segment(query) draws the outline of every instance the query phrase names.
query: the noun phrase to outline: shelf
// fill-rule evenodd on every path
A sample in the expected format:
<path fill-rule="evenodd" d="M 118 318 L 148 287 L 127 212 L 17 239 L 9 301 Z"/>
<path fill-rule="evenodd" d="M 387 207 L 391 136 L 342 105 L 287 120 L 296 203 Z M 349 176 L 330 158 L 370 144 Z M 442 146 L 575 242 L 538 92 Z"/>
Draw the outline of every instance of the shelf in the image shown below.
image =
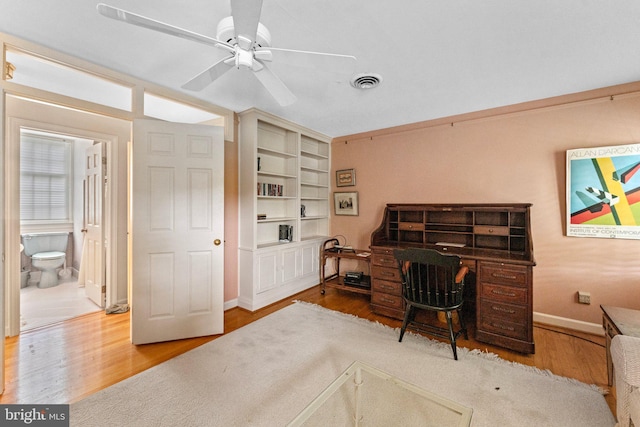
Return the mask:
<path fill-rule="evenodd" d="M 306 221 L 313 220 L 324 219 L 329 218 L 326 216 L 308 216 L 304 217 L 301 217 L 301 221 Z"/>
<path fill-rule="evenodd" d="M 301 166 L 301 168 L 300 169 L 305 171 L 321 173 L 328 173 L 328 171 L 323 169 L 312 168 L 312 167 Z"/>
<path fill-rule="evenodd" d="M 273 196 L 261 195 L 257 195 L 259 196 L 255 196 L 259 199 L 279 200 L 290 200 L 297 199 L 297 197 L 289 196 Z"/>
<path fill-rule="evenodd" d="M 369 288 L 365 288 L 357 286 L 347 285 L 344 284 L 344 279 L 343 275 L 338 277 L 335 277 L 324 281 L 324 286 L 327 287 L 334 288 L 346 291 L 368 295 L 371 295 L 371 290 L 369 286 Z"/>
<path fill-rule="evenodd" d="M 272 155 L 272 156 L 288 158 L 296 158 L 297 154 L 295 153 L 285 152 L 259 146 L 257 149 L 257 153 L 260 154 Z"/>
<path fill-rule="evenodd" d="M 322 159 L 328 159 L 328 156 L 310 152 L 308 151 L 301 150 L 301 153 L 299 153 L 303 156 L 321 160 Z"/>
<path fill-rule="evenodd" d="M 297 219 L 296 217 L 273 217 L 275 218 L 270 218 L 258 220 L 256 220 L 258 224 L 263 223 L 283 222 L 289 221 L 293 221 Z"/>
<path fill-rule="evenodd" d="M 259 171 L 257 172 L 258 176 L 265 176 L 281 178 L 290 179 L 295 179 L 298 177 L 295 175 L 264 171 Z"/>

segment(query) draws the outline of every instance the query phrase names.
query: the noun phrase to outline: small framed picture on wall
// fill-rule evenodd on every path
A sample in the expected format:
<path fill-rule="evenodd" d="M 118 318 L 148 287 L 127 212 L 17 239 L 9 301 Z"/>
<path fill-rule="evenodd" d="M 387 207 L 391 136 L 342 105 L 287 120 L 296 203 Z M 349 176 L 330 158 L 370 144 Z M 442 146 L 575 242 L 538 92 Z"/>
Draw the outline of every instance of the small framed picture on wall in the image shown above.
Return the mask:
<path fill-rule="evenodd" d="M 336 170 L 336 186 L 339 187 L 351 186 L 355 186 L 355 169 L 344 169 L 342 170 Z"/>
<path fill-rule="evenodd" d="M 334 192 L 334 205 L 335 215 L 345 215 L 358 216 L 358 192 Z"/>

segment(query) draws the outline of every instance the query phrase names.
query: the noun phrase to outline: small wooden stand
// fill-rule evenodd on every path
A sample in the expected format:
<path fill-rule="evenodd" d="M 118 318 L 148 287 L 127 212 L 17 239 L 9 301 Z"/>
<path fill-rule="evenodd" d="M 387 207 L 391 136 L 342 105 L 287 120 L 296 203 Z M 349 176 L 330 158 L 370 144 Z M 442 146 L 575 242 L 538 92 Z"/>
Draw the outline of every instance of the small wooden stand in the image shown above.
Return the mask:
<path fill-rule="evenodd" d="M 371 253 L 365 250 L 346 248 L 336 248 L 335 246 L 339 243 L 337 239 L 329 239 L 323 242 L 320 260 L 320 270 L 321 294 L 324 294 L 326 287 L 331 287 L 357 293 L 371 295 L 370 268 Z M 345 277 L 340 275 L 340 260 L 344 258 L 356 260 L 366 263 L 367 271 L 363 273 L 362 279 L 356 283 L 349 283 L 345 284 Z M 327 278 L 325 272 L 326 262 L 330 257 L 336 260 L 335 268 L 336 272 Z"/>

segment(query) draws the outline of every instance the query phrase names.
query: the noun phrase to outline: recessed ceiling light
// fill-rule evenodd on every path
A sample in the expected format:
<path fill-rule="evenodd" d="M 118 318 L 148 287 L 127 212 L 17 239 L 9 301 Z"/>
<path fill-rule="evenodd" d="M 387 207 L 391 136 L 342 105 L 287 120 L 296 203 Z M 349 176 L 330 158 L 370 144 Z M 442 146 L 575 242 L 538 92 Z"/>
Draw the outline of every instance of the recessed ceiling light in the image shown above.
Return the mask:
<path fill-rule="evenodd" d="M 379 74 L 371 73 L 362 73 L 356 75 L 352 77 L 350 83 L 354 88 L 361 89 L 371 89 L 376 87 L 382 82 L 382 78 Z"/>

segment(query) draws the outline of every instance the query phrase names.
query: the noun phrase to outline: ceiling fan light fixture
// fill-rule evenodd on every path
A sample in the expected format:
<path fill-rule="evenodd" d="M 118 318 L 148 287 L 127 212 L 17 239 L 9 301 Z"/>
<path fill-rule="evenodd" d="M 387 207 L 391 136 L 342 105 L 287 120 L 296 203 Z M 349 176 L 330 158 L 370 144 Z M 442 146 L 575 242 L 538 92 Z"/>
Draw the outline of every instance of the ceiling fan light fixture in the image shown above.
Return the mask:
<path fill-rule="evenodd" d="M 382 78 L 379 74 L 371 73 L 361 73 L 353 76 L 350 81 L 351 86 L 357 89 L 371 89 L 376 87 L 382 82 Z"/>

